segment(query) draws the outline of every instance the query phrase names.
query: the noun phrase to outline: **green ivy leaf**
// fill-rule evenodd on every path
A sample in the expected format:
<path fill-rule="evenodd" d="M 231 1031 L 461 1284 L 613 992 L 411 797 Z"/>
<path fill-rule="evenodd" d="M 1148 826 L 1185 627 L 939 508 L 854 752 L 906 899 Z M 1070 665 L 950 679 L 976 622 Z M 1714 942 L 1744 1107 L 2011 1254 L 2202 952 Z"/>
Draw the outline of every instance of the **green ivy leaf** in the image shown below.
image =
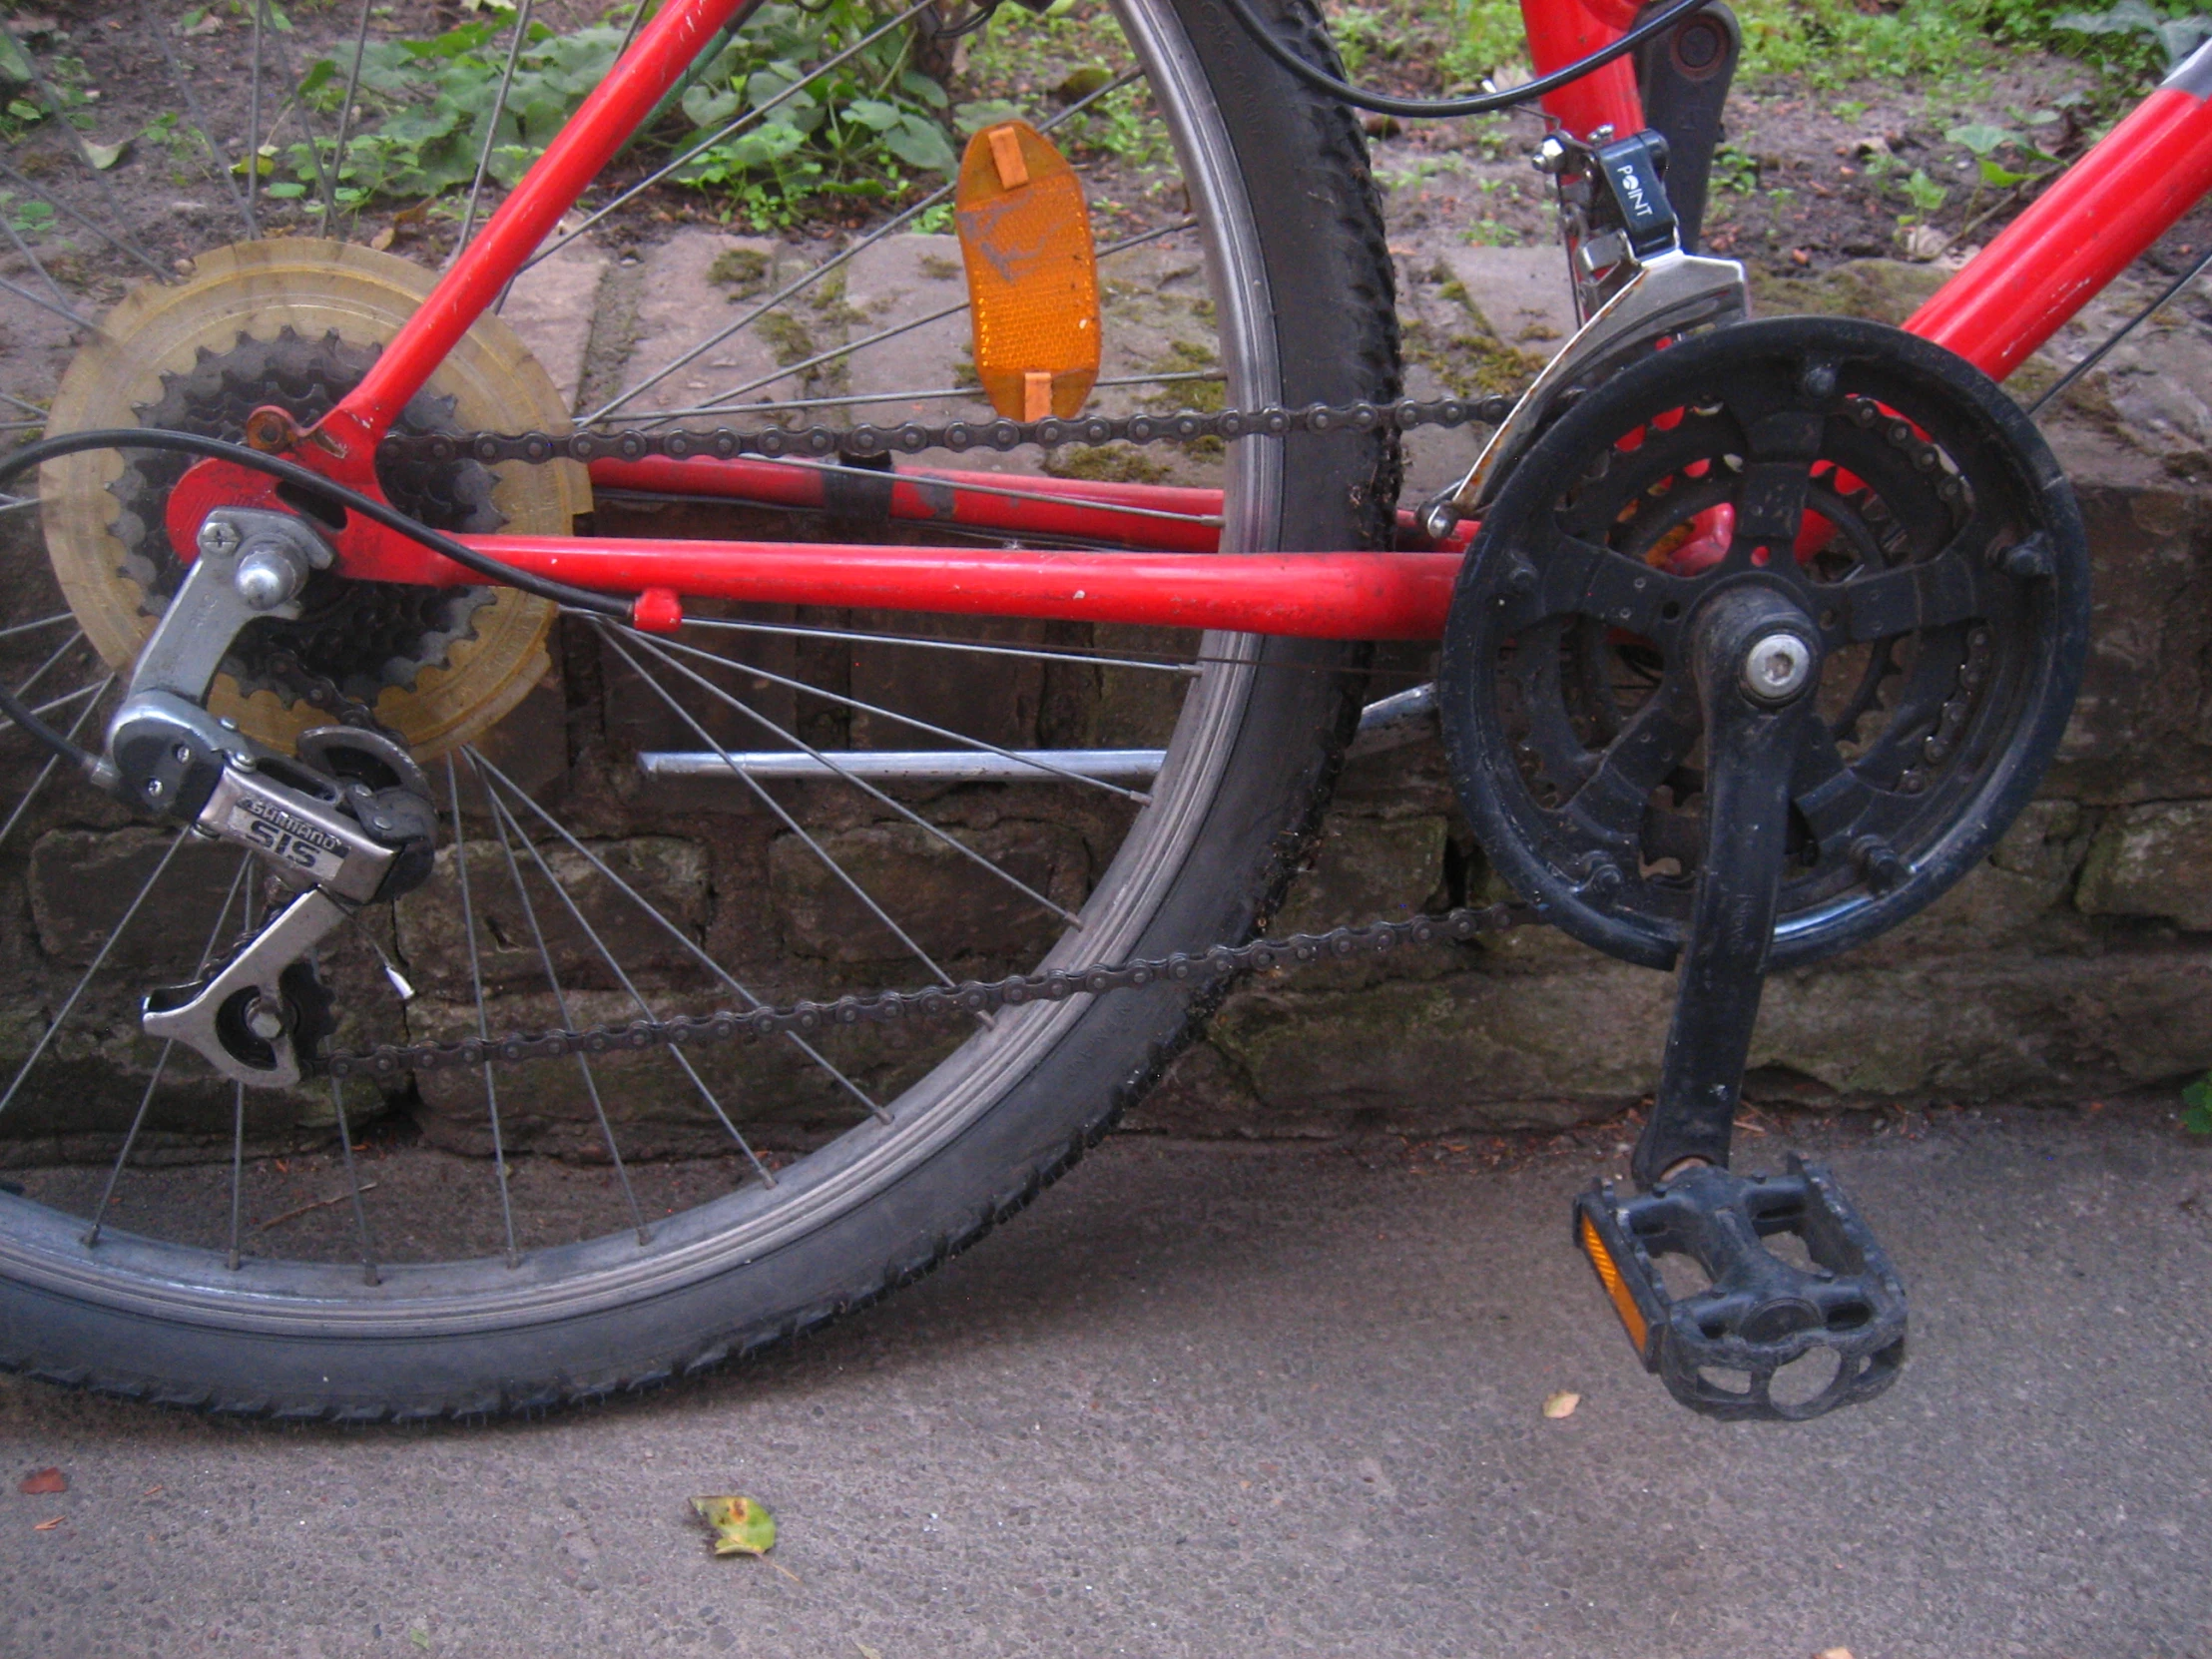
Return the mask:
<path fill-rule="evenodd" d="M 2194 1134 L 2212 1136 L 2212 1072 L 2185 1087 L 2181 1095 L 2184 1106 L 2181 1121 L 2184 1129 Z"/>
<path fill-rule="evenodd" d="M 2018 136 L 2008 130 L 1985 123 L 1971 123 L 1949 129 L 1945 134 L 1946 141 L 1964 146 L 1977 157 L 1987 157 L 2003 145 L 2020 143 Z"/>
<path fill-rule="evenodd" d="M 884 134 L 884 143 L 893 154 L 913 167 L 944 173 L 956 171 L 958 160 L 943 132 L 933 123 L 915 115 L 904 115 L 894 128 Z"/>

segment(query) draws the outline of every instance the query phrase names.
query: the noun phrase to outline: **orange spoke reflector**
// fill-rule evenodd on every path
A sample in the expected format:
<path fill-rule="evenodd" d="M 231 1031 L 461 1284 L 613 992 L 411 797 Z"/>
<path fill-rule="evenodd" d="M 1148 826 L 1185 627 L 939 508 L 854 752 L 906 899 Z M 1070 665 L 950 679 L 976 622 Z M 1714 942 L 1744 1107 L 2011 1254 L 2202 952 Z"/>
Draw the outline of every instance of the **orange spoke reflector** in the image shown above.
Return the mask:
<path fill-rule="evenodd" d="M 1097 377 L 1100 360 L 1100 318 L 1093 236 L 1081 184 L 1066 159 L 1026 123 L 1013 122 L 979 131 L 967 145 L 956 187 L 956 227 L 964 258 L 971 311 L 974 362 L 986 397 L 1001 416 L 1025 421 L 1078 415 Z"/>

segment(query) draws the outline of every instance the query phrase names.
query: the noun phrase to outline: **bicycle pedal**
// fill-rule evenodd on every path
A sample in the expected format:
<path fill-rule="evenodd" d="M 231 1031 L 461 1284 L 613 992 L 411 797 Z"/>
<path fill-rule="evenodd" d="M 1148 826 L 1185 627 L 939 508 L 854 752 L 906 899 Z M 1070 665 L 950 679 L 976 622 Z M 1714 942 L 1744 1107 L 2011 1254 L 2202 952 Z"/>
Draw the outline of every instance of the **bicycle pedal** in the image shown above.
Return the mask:
<path fill-rule="evenodd" d="M 1725 1418 L 1805 1419 L 1873 1397 L 1895 1381 L 1905 1356 L 1907 1309 L 1905 1288 L 1868 1226 L 1825 1170 L 1792 1157 L 1782 1175 L 1745 1177 L 1703 1164 L 1641 1196 L 1621 1198 L 1609 1182 L 1596 1183 L 1574 1201 L 1575 1239 L 1597 1273 L 1646 1369 L 1659 1375 L 1676 1399 L 1698 1411 Z M 1667 1256 L 1687 1257 L 1710 1282 L 1694 1292 L 1670 1292 L 1657 1264 Z M 1794 1373 L 1777 1397 L 1776 1377 L 1800 1361 L 1816 1366 L 1833 1354 L 1834 1374 L 1813 1388 L 1807 1372 Z M 1769 1243 L 1787 1237 L 1800 1242 L 1806 1262 L 1795 1264 Z"/>

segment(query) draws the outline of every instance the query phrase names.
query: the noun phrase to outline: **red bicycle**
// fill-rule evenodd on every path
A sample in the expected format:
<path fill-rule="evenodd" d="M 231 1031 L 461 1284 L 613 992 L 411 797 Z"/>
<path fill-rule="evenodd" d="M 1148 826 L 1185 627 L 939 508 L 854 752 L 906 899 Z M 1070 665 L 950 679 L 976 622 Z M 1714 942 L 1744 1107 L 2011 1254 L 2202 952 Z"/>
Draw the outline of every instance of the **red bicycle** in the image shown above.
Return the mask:
<path fill-rule="evenodd" d="M 1696 219 L 1736 43 L 1723 7 L 1528 0 L 1533 87 L 1435 107 L 1350 89 L 1306 0 L 1118 0 L 1129 66 L 1060 110 L 978 132 L 957 180 L 824 254 L 760 249 L 692 345 L 568 401 L 497 313 L 516 279 L 578 236 L 577 203 L 636 132 L 760 8 L 746 0 L 666 0 L 586 102 L 439 276 L 369 249 L 295 235 L 219 247 L 91 319 L 63 289 L 9 285 L 83 330 L 42 438 L 0 463 L 0 486 L 38 478 L 7 564 L 0 707 L 11 718 L 0 846 L 31 892 L 16 995 L 48 1010 L 18 1041 L 0 1109 L 57 1136 L 101 1133 L 102 1162 L 42 1169 L 0 1203 L 0 1364 L 109 1392 L 227 1410 L 373 1419 L 524 1408 L 644 1386 L 809 1330 L 923 1273 L 1033 1198 L 1155 1080 L 1240 973 L 1355 953 L 1454 947 L 1537 921 L 1683 978 L 1663 1079 L 1627 1194 L 1586 1194 L 1576 1230 L 1643 1359 L 1687 1402 L 1722 1414 L 1808 1416 L 1886 1386 L 1904 1353 L 1905 1291 L 1865 1223 L 1822 1170 L 1730 1174 L 1728 1139 L 1763 973 L 1837 952 L 1911 915 L 1981 858 L 2030 794 L 2066 720 L 2086 645 L 2087 561 L 2070 492 L 2001 379 L 2212 188 L 2212 46 L 2197 53 L 1899 330 L 1839 319 L 1750 320 L 1742 268 L 1695 253 Z M 1382 228 L 1353 107 L 1460 113 L 1541 96 L 1582 327 L 1522 398 L 1404 400 Z M 1520 901 L 1283 938 L 1265 933 L 1350 739 L 1433 712 L 1481 845 Z M 981 387 L 832 377 L 960 311 L 869 310 L 861 277 L 941 208 L 958 208 Z M 1048 136 L 1110 99 L 1145 97 L 1167 129 L 1182 192 L 1101 248 Z M 333 1130 L 348 1186 L 270 1246 L 278 1144 Z M 1401 503 L 1398 433 L 1484 422 L 1490 433 L 1454 488 Z M 1361 711 L 1367 641 L 1441 641 L 1434 685 Z M 420 1142 L 361 1171 L 362 1125 L 398 1110 Z M 1116 480 L 1068 460 L 1103 443 L 1168 457 Z M 760 93 L 732 132 L 841 64 L 858 45 Z M 1654 1261 L 1694 1256 L 1711 1285 L 1670 1297 Z M 633 533 L 703 513 L 752 540 Z"/>

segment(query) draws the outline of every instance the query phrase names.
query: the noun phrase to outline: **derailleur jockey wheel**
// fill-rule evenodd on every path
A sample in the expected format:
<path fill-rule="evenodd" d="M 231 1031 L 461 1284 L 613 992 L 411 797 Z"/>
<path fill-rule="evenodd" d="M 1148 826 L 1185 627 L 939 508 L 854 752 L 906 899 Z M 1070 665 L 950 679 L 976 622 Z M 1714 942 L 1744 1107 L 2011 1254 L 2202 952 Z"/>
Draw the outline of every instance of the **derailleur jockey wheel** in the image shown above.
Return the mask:
<path fill-rule="evenodd" d="M 1783 604 L 1814 630 L 1812 716 L 1799 725 L 1788 769 L 1785 860 L 1765 970 L 1817 960 L 1879 933 L 1925 907 L 1986 854 L 2031 795 L 2063 732 L 2083 665 L 2090 604 L 2086 547 L 2077 508 L 2057 464 L 2024 414 L 1986 376 L 1947 351 L 1888 326 L 1847 319 L 1785 318 L 1740 324 L 1677 343 L 1580 398 L 1526 454 L 1486 513 L 1452 601 L 1438 682 L 1443 727 L 1458 794 L 1495 869 L 1569 934 L 1630 962 L 1670 968 L 1687 941 L 1707 834 L 1705 731 L 1693 651 L 1700 616 L 1724 593 Z"/>

